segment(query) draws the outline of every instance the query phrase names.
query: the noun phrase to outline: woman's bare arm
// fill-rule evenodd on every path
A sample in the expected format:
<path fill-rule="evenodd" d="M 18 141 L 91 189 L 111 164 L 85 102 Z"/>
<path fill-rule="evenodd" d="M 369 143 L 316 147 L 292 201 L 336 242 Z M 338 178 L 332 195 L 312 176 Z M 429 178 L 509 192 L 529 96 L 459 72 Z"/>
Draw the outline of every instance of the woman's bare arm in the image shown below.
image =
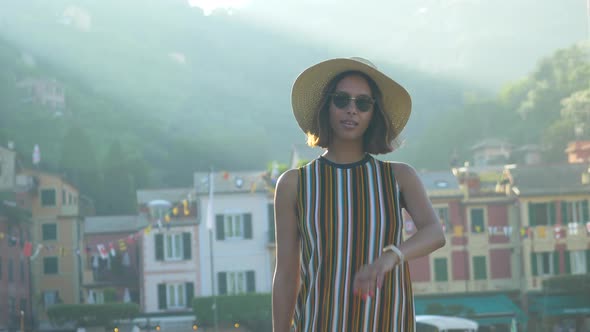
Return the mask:
<path fill-rule="evenodd" d="M 440 223 L 428 197 L 425 189 L 414 168 L 406 164 L 400 163 L 395 163 L 394 168 L 396 178 L 404 197 L 405 207 L 408 212 L 411 216 L 417 230 L 415 234 L 402 243 L 399 247 L 406 260 L 427 255 L 439 248 L 445 245 L 446 240 Z"/>
<path fill-rule="evenodd" d="M 273 332 L 289 332 L 294 313 L 296 298 L 299 287 L 300 255 L 300 242 L 297 229 L 296 209 L 296 205 L 298 181 L 298 175 L 297 170 L 289 170 L 282 175 L 278 180 L 275 195 L 276 264 L 273 282 L 272 297 L 272 310 Z"/>

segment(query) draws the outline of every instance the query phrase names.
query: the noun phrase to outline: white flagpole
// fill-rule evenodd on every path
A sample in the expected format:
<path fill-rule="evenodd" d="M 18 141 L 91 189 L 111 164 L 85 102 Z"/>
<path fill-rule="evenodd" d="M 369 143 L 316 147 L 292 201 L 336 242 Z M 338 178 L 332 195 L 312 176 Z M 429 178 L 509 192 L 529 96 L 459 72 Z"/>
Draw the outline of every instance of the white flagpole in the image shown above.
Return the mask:
<path fill-rule="evenodd" d="M 210 267 L 211 283 L 211 287 L 213 302 L 213 309 L 214 331 L 217 332 L 218 330 L 218 324 L 217 303 L 215 286 L 215 282 L 213 246 L 213 226 L 215 215 L 213 210 L 214 190 L 214 175 L 213 168 L 211 168 L 209 174 L 209 179 L 208 183 L 209 187 L 209 196 L 207 210 L 207 218 L 206 222 L 209 233 L 210 255 Z"/>

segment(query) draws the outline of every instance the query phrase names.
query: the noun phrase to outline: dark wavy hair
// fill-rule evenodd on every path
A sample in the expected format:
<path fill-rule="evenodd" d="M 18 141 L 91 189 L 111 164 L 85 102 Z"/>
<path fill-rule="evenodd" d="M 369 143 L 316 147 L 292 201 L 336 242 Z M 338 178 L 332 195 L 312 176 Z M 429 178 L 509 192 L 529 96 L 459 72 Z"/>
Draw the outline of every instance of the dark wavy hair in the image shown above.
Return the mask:
<path fill-rule="evenodd" d="M 367 75 L 361 72 L 355 71 L 346 71 L 335 76 L 326 86 L 322 94 L 319 106 L 319 110 L 315 112 L 314 128 L 307 133 L 307 144 L 312 147 L 318 147 L 327 148 L 330 144 L 332 140 L 332 130 L 329 119 L 329 110 L 331 99 L 330 95 L 334 92 L 339 82 L 346 77 L 355 75 L 363 77 L 367 81 L 371 91 L 372 96 L 375 101 L 373 108 L 373 115 L 370 123 L 363 136 L 363 147 L 365 152 L 373 154 L 381 154 L 388 153 L 394 150 L 394 146 L 398 146 L 396 139 L 399 133 L 394 132 L 389 118 L 387 114 L 383 112 L 381 92 L 375 82 Z"/>

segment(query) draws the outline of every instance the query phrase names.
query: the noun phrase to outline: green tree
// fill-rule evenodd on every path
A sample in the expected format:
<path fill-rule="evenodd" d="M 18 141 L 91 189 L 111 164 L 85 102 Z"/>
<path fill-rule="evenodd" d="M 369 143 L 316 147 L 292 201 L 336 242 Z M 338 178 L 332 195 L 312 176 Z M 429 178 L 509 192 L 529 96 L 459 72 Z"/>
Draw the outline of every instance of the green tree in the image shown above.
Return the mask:
<path fill-rule="evenodd" d="M 101 184 L 100 173 L 93 144 L 84 130 L 78 126 L 73 126 L 68 131 L 63 139 L 61 155 L 59 166 L 62 172 L 66 174 L 67 179 L 77 186 L 80 192 L 94 200 L 95 206 L 100 204 L 99 200 L 101 196 Z"/>
<path fill-rule="evenodd" d="M 111 145 L 105 158 L 103 172 L 104 204 L 104 208 L 101 212 L 108 215 L 127 214 L 135 212 L 135 190 L 133 172 L 126 156 L 119 142 L 115 141 Z"/>

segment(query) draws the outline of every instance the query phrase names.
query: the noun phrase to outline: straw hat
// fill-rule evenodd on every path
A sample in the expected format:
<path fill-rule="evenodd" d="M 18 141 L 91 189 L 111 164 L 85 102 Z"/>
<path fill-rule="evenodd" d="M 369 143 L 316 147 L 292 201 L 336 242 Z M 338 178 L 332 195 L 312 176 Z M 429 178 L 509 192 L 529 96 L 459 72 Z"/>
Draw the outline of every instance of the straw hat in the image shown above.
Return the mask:
<path fill-rule="evenodd" d="M 369 61 L 362 58 L 355 57 L 351 58 L 340 58 L 324 61 L 308 68 L 299 75 L 292 88 L 292 104 L 294 116 L 302 130 L 307 133 L 313 130 L 315 120 L 326 85 L 337 75 L 346 71 L 359 71 L 373 79 L 381 92 L 383 110 L 388 116 L 395 133 L 399 135 L 409 119 L 411 111 L 411 98 L 408 92 L 399 84 L 380 71 Z"/>

